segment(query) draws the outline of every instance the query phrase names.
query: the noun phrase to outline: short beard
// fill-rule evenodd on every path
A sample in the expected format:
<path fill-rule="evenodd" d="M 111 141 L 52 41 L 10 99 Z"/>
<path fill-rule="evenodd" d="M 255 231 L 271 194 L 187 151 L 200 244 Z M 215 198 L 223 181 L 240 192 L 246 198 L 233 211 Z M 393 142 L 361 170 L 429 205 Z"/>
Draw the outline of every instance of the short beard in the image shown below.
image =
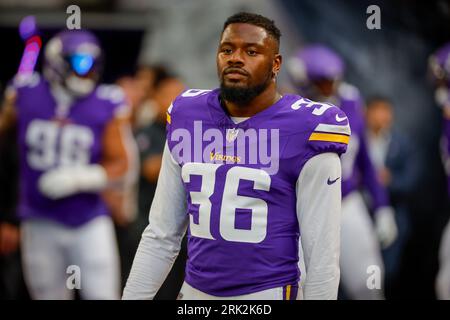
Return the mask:
<path fill-rule="evenodd" d="M 220 88 L 220 95 L 223 100 L 229 101 L 238 105 L 245 105 L 247 104 L 263 92 L 269 85 L 272 79 L 270 75 L 264 82 L 258 85 L 250 87 L 230 87 L 225 85 L 223 80 L 221 81 Z"/>

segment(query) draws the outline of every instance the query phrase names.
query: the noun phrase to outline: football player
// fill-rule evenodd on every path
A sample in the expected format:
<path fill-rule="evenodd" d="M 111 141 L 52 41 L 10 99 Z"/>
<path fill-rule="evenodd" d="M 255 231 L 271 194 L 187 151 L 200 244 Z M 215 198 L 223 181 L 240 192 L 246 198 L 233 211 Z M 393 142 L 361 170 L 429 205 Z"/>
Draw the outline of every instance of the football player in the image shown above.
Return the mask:
<path fill-rule="evenodd" d="M 119 270 L 117 248 L 111 214 L 119 224 L 126 222 L 124 194 L 131 177 L 129 173 L 134 154 L 132 148 L 133 142 L 128 120 L 129 111 L 122 92 L 118 87 L 99 84 L 102 65 L 102 50 L 96 37 L 90 31 L 61 31 L 50 40 L 45 49 L 43 76 L 37 73 L 16 76 L 7 90 L 5 100 L 0 119 L 0 133 L 5 132 L 16 126 L 20 157 L 20 197 L 17 212 L 22 221 L 21 230 L 25 279 L 33 299 L 71 299 L 75 288 L 80 290 L 81 299 L 115 299 L 120 297 Z M 103 198 L 107 197 L 110 207 Z"/>
<path fill-rule="evenodd" d="M 377 178 L 375 170 L 369 157 L 366 143 L 361 96 L 355 87 L 341 81 L 344 71 L 344 64 L 341 58 L 328 47 L 319 44 L 303 47 L 289 61 L 288 71 L 297 90 L 309 98 L 319 101 L 331 102 L 340 108 L 348 117 L 352 134 L 347 151 L 342 157 L 342 222 L 340 263 L 342 275 L 342 284 L 351 299 L 380 299 L 384 297 L 381 288 L 368 288 L 367 284 L 368 276 L 376 270 L 383 271 L 383 266 L 377 234 L 383 247 L 387 247 L 394 241 L 397 232 L 392 208 L 388 204 L 387 195 Z M 359 189 L 361 180 L 370 194 L 375 222 L 375 229 L 372 223 L 367 209 Z M 337 116 L 336 121 L 342 121 Z"/>
<path fill-rule="evenodd" d="M 217 69 L 221 87 L 214 90 L 191 89 L 184 92 L 174 100 L 167 113 L 167 138 L 157 187 L 149 216 L 149 224 L 143 234 L 122 299 L 151 299 L 159 289 L 178 254 L 184 233 L 188 232 L 188 255 L 185 280 L 178 299 L 336 299 L 340 273 L 339 266 L 341 188 L 341 169 L 339 155 L 345 152 L 350 134 L 349 124 L 344 112 L 330 104 L 320 104 L 296 95 L 282 95 L 277 91 L 276 79 L 283 60 L 279 53 L 280 33 L 274 22 L 265 17 L 249 13 L 238 13 L 228 18 L 224 25 L 217 53 Z M 307 275 L 303 292 L 298 286 L 301 273 L 298 267 L 299 243 L 302 247 Z"/>
<path fill-rule="evenodd" d="M 443 118 L 443 130 L 441 142 L 441 152 L 442 158 L 447 175 L 447 181 L 448 191 L 450 195 L 450 42 L 440 48 L 433 54 L 429 57 L 429 67 L 434 80 L 436 89 L 435 94 L 435 98 L 438 105 L 442 110 Z M 438 299 L 450 300 L 450 221 L 445 228 L 441 240 L 439 255 L 439 271 L 436 280 L 436 291 Z"/>

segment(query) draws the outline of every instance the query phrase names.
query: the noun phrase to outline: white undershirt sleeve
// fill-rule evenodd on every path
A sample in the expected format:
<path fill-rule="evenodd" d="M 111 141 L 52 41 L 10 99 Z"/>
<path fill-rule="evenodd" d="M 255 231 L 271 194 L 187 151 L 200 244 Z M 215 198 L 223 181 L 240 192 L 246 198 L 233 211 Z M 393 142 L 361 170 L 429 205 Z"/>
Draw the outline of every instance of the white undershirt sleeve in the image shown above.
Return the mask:
<path fill-rule="evenodd" d="M 316 156 L 307 161 L 300 174 L 296 185 L 297 199 L 297 215 L 301 234 L 300 243 L 303 254 L 302 261 L 306 270 L 302 270 L 302 277 L 307 276 L 301 282 L 303 286 L 303 299 L 307 300 L 311 299 L 320 300 L 336 299 L 337 295 L 340 276 L 339 260 L 340 244 L 341 191 L 341 164 L 338 155 L 334 153 L 324 153 Z"/>
<path fill-rule="evenodd" d="M 181 178 L 181 168 L 173 159 L 166 143 L 163 155 L 162 164 L 157 186 L 149 215 L 149 224 L 144 231 L 138 248 L 136 253 L 131 271 L 124 290 L 122 300 L 153 299 L 159 289 L 166 278 L 179 252 L 182 240 L 187 228 L 188 218 L 185 211 L 186 207 L 184 187 Z"/>

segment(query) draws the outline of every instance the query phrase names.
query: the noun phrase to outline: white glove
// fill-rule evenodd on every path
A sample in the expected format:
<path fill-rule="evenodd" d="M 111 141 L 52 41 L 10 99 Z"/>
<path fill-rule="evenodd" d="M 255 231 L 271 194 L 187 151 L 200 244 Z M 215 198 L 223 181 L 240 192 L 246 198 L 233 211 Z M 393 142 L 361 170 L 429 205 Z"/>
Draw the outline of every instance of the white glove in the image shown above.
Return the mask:
<path fill-rule="evenodd" d="M 392 207 L 382 207 L 377 209 L 374 215 L 375 221 L 375 228 L 380 242 L 383 249 L 388 247 L 394 242 L 397 237 L 398 230 L 395 219 L 395 213 Z"/>
<path fill-rule="evenodd" d="M 55 168 L 44 173 L 40 178 L 38 182 L 38 187 L 41 193 L 49 198 L 54 200 L 70 196 L 82 192 L 95 192 L 99 191 L 105 187 L 107 182 L 107 177 L 106 172 L 101 165 L 93 164 L 95 165 L 77 166 L 66 166 Z"/>

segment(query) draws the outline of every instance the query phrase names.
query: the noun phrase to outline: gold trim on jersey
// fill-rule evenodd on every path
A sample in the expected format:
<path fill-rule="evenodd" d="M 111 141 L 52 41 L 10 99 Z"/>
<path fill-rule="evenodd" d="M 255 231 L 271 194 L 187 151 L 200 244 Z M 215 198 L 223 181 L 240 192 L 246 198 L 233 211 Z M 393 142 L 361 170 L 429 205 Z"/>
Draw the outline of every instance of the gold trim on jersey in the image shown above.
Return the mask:
<path fill-rule="evenodd" d="M 350 136 L 346 135 L 339 134 L 323 133 L 319 133 L 313 132 L 309 138 L 309 141 L 317 141 L 334 142 L 348 144 L 349 142 Z"/>
<path fill-rule="evenodd" d="M 291 285 L 287 285 L 286 288 L 286 300 L 290 300 L 291 290 Z"/>

